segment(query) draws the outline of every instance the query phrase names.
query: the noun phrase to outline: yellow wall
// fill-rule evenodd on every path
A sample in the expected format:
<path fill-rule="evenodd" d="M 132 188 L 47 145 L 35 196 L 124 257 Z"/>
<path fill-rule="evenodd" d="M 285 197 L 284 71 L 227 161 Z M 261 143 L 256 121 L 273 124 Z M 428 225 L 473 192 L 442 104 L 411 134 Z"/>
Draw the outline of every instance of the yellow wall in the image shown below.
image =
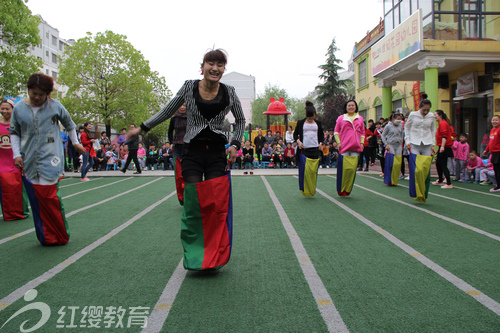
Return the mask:
<path fill-rule="evenodd" d="M 359 66 L 356 62 L 355 67 L 356 96 L 356 99 L 358 105 L 362 99 L 368 107 L 367 112 L 367 119 L 376 119 L 376 110 L 373 104 L 376 98 L 378 97 L 382 98 L 382 89 L 377 86 L 378 81 L 372 76 L 370 58 L 371 49 L 366 51 L 358 57 L 361 58 L 368 53 L 367 69 L 368 69 L 367 77 L 368 87 L 362 90 L 359 90 L 359 84 L 358 80 L 359 76 Z M 397 89 L 401 90 L 404 96 L 406 96 L 405 100 L 403 103 L 403 107 L 408 107 L 410 111 L 414 111 L 414 104 L 412 92 L 413 85 L 413 81 L 398 81 L 396 86 L 392 87 L 392 91 Z"/>

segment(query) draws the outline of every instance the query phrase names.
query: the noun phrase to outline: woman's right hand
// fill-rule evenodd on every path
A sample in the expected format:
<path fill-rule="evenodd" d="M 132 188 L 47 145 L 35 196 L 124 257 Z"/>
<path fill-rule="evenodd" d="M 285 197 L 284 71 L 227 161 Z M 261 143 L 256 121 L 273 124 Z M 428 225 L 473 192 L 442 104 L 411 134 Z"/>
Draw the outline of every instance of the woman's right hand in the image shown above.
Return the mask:
<path fill-rule="evenodd" d="M 407 149 L 411 149 L 411 145 L 409 142 L 406 146 Z"/>
<path fill-rule="evenodd" d="M 16 157 L 14 161 L 14 165 L 19 169 L 22 169 L 23 167 L 23 161 L 22 157 L 18 156 L 20 157 Z"/>
<path fill-rule="evenodd" d="M 130 129 L 126 135 L 127 139 L 133 139 L 137 137 L 142 131 L 143 130 L 139 127 L 135 127 L 137 128 Z"/>

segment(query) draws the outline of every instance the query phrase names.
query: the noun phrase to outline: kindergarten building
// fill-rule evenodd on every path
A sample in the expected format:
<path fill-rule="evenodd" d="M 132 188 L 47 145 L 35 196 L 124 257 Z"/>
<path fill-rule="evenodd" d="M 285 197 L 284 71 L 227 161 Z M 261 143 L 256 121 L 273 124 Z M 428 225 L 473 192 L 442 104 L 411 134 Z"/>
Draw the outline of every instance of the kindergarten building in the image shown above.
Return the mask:
<path fill-rule="evenodd" d="M 449 117 L 458 135 L 463 132 L 469 134 L 469 143 L 473 149 L 478 149 L 482 139 L 488 128 L 491 117 L 495 114 L 500 114 L 500 0 L 444 0 L 437 2 L 432 6 L 430 1 L 416 0 L 384 0 L 384 20 L 355 46 L 353 53 L 356 85 L 356 95 L 361 115 L 366 118 L 376 119 L 389 116 L 392 111 L 399 108 L 406 114 L 417 109 L 421 93 L 425 92 L 432 103 L 431 112 L 441 108 Z"/>

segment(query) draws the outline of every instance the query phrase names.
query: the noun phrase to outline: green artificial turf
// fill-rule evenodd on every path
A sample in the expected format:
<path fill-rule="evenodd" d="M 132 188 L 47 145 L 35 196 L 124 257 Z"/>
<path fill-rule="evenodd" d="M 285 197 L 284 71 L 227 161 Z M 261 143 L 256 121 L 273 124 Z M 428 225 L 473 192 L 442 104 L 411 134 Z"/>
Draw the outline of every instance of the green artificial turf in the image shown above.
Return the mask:
<path fill-rule="evenodd" d="M 305 198 L 299 191 L 297 177 L 267 177 L 268 181 L 302 243 L 321 280 L 350 332 L 494 332 L 500 327 L 500 317 L 392 243 L 381 234 L 317 192 L 313 198 Z M 260 176 L 233 177 L 234 232 L 231 259 L 225 267 L 215 272 L 187 272 L 161 332 L 326 332 L 327 328 L 280 217 Z M 38 296 L 33 302 L 43 302 L 50 306 L 52 312 L 49 321 L 36 332 L 140 332 L 138 325 L 127 328 L 129 307 L 143 307 L 151 312 L 183 256 L 180 238 L 180 220 L 182 209 L 174 195 L 53 277 L 37 286 Z M 336 180 L 326 176 L 318 176 L 318 188 L 487 295 L 500 302 L 499 241 L 356 187 L 348 198 L 336 195 Z M 106 203 L 68 217 L 71 237 L 66 246 L 42 247 L 33 232 L 2 244 L 0 299 L 51 269 L 82 249 L 96 241 L 175 190 L 174 177 L 165 177 L 152 184 Z M 355 183 L 375 191 L 498 235 L 498 213 L 432 196 L 424 205 L 409 198 L 407 188 L 386 186 L 375 178 L 357 176 Z M 69 306 L 77 307 L 75 321 L 79 326 L 85 306 L 122 307 L 127 311 L 123 328 L 106 329 L 102 321 L 98 330 L 85 327 L 68 328 L 71 321 Z M 63 200 L 67 214 L 154 180 L 150 177 L 138 177 L 103 188 L 86 192 Z M 61 184 L 77 184 L 60 189 L 63 197 L 125 178 L 111 177 L 80 184 L 72 179 L 65 179 Z M 454 189 L 448 196 L 495 208 L 495 197 Z M 0 239 L 33 227 L 32 217 L 26 220 L 0 223 Z M 28 328 L 39 320 L 40 314 L 34 310 L 20 315 L 6 325 L 2 332 L 18 331 L 22 322 L 29 319 Z M 17 311 L 29 303 L 21 298 L 0 312 L 0 327 Z M 57 328 L 58 321 L 66 327 Z M 441 193 L 439 188 L 430 191 Z"/>

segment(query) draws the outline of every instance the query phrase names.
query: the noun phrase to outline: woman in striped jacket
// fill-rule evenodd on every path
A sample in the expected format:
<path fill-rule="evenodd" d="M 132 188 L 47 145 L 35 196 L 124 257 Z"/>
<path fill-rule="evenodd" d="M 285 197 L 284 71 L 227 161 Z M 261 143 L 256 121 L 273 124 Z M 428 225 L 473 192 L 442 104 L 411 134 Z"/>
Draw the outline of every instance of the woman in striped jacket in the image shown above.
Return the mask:
<path fill-rule="evenodd" d="M 227 56 L 222 49 L 208 51 L 204 57 L 201 67 L 203 80 L 187 80 L 171 101 L 159 112 L 141 124 L 139 128 L 133 131 L 129 131 L 129 137 L 134 137 L 142 132 L 146 132 L 173 116 L 182 105 L 186 103 L 187 124 L 186 133 L 184 137 L 184 149 L 181 166 L 184 179 L 186 183 L 195 183 L 225 175 L 225 168 L 227 164 L 225 146 L 227 138 L 221 127 L 226 116 L 231 110 L 235 119 L 235 134 L 228 150 L 231 162 L 234 163 L 239 149 L 245 125 L 245 119 L 240 102 L 233 87 L 220 82 L 227 62 Z"/>

